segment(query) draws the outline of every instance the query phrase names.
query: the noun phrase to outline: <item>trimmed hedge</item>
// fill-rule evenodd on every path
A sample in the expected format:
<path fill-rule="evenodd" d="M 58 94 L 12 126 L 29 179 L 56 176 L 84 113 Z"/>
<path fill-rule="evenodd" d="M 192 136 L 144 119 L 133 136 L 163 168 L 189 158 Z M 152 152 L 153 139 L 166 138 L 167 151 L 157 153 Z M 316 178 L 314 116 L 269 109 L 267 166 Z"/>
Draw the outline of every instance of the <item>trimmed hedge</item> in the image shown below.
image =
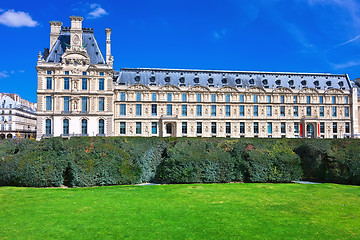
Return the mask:
<path fill-rule="evenodd" d="M 120 137 L 108 138 L 96 137 L 94 138 L 74 138 L 68 139 L 54 138 L 37 141 L 23 139 L 5 140 L 0 141 L 0 185 L 44 187 L 56 186 L 86 186 L 128 184 L 147 182 L 172 183 L 206 183 L 242 181 L 247 182 L 290 182 L 299 179 L 322 182 L 330 182 L 348 184 L 360 184 L 360 140 L 350 139 L 250 139 L 246 138 L 238 139 L 204 138 L 148 138 Z"/>

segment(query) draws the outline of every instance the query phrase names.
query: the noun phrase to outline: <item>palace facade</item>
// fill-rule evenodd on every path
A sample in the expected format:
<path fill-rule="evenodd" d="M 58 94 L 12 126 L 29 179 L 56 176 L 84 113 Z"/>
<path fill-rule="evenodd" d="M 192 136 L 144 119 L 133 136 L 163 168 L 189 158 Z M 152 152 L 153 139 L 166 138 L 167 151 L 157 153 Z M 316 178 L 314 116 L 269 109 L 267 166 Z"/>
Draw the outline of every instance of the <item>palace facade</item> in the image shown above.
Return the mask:
<path fill-rule="evenodd" d="M 257 137 L 296 138 L 300 137 L 323 138 L 341 138 L 358 136 L 358 107 L 357 88 L 353 87 L 347 75 L 311 73 L 257 72 L 166 69 L 132 69 L 124 68 L 119 71 L 114 71 L 111 50 L 110 29 L 106 29 L 106 54 L 104 58 L 94 36 L 93 29 L 82 28 L 82 17 L 71 17 L 71 27 L 62 27 L 62 22 L 50 22 L 51 29 L 49 50 L 39 54 L 37 66 L 38 76 L 38 105 L 37 138 L 56 136 L 70 137 L 75 136 L 101 136 L 218 137 Z"/>

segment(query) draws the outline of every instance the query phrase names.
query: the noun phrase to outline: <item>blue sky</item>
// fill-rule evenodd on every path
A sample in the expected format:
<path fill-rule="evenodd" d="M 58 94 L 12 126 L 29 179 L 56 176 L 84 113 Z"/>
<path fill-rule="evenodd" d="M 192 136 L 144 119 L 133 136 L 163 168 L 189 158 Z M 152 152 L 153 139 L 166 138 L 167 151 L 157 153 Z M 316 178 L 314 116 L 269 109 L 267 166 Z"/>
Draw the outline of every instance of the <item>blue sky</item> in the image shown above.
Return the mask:
<path fill-rule="evenodd" d="M 3 1 L 0 5 L 0 41 L 1 47 L 0 70 L 0 92 L 8 92 L 17 93 L 29 100 L 36 102 L 36 88 L 37 78 L 35 69 L 38 52 L 49 46 L 50 20 L 62 21 L 65 26 L 70 26 L 69 15 L 79 15 L 84 17 L 83 27 L 92 27 L 103 54 L 105 54 L 105 27 L 112 28 L 112 52 L 115 62 L 114 66 L 117 71 L 123 67 L 145 67 L 228 70 L 254 71 L 316 72 L 349 74 L 351 80 L 360 77 L 360 0 L 245 0 L 199 1 L 191 0 L 173 1 L 166 0 L 73 1 L 57 1 Z"/>

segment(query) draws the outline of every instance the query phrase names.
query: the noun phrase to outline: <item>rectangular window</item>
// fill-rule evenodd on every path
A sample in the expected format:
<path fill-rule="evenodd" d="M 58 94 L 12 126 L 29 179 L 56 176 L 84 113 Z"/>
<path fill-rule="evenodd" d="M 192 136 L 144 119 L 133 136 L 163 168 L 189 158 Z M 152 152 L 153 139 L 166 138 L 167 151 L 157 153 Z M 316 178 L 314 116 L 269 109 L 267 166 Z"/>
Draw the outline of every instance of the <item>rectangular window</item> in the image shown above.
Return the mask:
<path fill-rule="evenodd" d="M 244 122 L 240 122 L 240 134 L 244 134 L 245 132 L 245 123 Z"/>
<path fill-rule="evenodd" d="M 202 123 L 201 122 L 197 122 L 197 134 L 202 134 Z"/>
<path fill-rule="evenodd" d="M 47 80 L 46 83 L 46 89 L 52 89 L 52 77 L 47 77 L 46 80 Z"/>
<path fill-rule="evenodd" d="M 266 97 L 267 99 L 267 103 L 271 103 L 271 95 L 267 95 Z"/>
<path fill-rule="evenodd" d="M 152 116 L 157 116 L 157 104 L 152 104 L 151 110 L 152 114 Z"/>
<path fill-rule="evenodd" d="M 170 102 L 172 101 L 172 95 L 173 94 L 169 93 L 167 95 L 167 101 Z"/>
<path fill-rule="evenodd" d="M 142 109 L 140 108 L 142 108 L 141 104 L 136 104 L 136 116 L 141 116 L 142 114 Z"/>
<path fill-rule="evenodd" d="M 231 123 L 230 122 L 226 122 L 226 134 L 231 134 Z"/>
<path fill-rule="evenodd" d="M 320 122 L 320 133 L 323 133 L 321 134 L 325 133 L 325 126 L 324 122 Z"/>
<path fill-rule="evenodd" d="M 226 102 L 230 102 L 230 94 L 226 94 L 225 96 L 225 100 Z"/>
<path fill-rule="evenodd" d="M 120 134 L 125 134 L 126 132 L 126 123 L 124 122 L 120 122 Z"/>
<path fill-rule="evenodd" d="M 294 106 L 293 109 L 294 107 L 294 116 L 297 117 L 298 115 L 298 106 Z"/>
<path fill-rule="evenodd" d="M 182 134 L 187 134 L 187 122 L 183 122 L 182 125 Z"/>
<path fill-rule="evenodd" d="M 52 71 L 47 71 L 47 75 L 51 75 L 52 73 Z"/>
<path fill-rule="evenodd" d="M 267 123 L 267 130 L 268 134 L 272 134 L 272 123 Z"/>
<path fill-rule="evenodd" d="M 157 122 L 152 122 L 152 134 L 157 134 Z"/>
<path fill-rule="evenodd" d="M 296 103 L 297 103 L 297 96 L 294 96 L 293 102 Z"/>
<path fill-rule="evenodd" d="M 52 109 L 52 97 L 50 96 L 46 96 L 46 111 L 51 111 Z"/>
<path fill-rule="evenodd" d="M 87 112 L 87 102 L 88 98 L 86 97 L 82 97 L 82 112 Z"/>
<path fill-rule="evenodd" d="M 294 133 L 297 134 L 299 133 L 299 123 L 294 123 Z"/>
<path fill-rule="evenodd" d="M 258 102 L 258 96 L 257 95 L 253 95 L 253 102 L 256 103 Z"/>
<path fill-rule="evenodd" d="M 152 101 L 157 101 L 157 94 L 156 93 L 152 93 Z"/>
<path fill-rule="evenodd" d="M 333 133 L 337 133 L 337 123 L 334 122 L 333 125 Z"/>
<path fill-rule="evenodd" d="M 215 102 L 216 100 L 216 95 L 215 94 L 211 94 L 211 102 Z"/>
<path fill-rule="evenodd" d="M 344 111 L 345 109 L 344 114 L 345 117 L 349 117 L 349 107 L 345 107 Z"/>
<path fill-rule="evenodd" d="M 87 72 L 82 72 L 82 75 L 85 76 L 87 75 Z"/>
<path fill-rule="evenodd" d="M 286 123 L 282 122 L 281 123 L 281 133 L 284 134 L 286 133 Z"/>
<path fill-rule="evenodd" d="M 69 84 L 70 86 L 69 81 L 69 77 L 65 77 L 64 80 L 64 90 L 69 90 Z"/>
<path fill-rule="evenodd" d="M 141 93 L 136 93 L 136 101 L 141 101 Z"/>
<path fill-rule="evenodd" d="M 187 105 L 182 105 L 182 116 L 187 116 Z"/>
<path fill-rule="evenodd" d="M 201 94 L 197 94 L 197 102 L 201 102 Z"/>
<path fill-rule="evenodd" d="M 211 116 L 216 116 L 216 105 L 211 105 Z"/>
<path fill-rule="evenodd" d="M 142 130 L 142 126 L 141 122 L 136 122 L 136 134 L 141 134 Z"/>
<path fill-rule="evenodd" d="M 99 111 L 104 111 L 104 97 L 99 97 Z"/>
<path fill-rule="evenodd" d="M 87 90 L 87 78 L 82 78 L 82 90 Z"/>
<path fill-rule="evenodd" d="M 65 75 L 69 75 L 69 71 L 65 71 Z"/>
<path fill-rule="evenodd" d="M 172 114 L 172 104 L 168 104 L 167 107 L 167 116 L 171 116 Z"/>
<path fill-rule="evenodd" d="M 332 104 L 336 104 L 336 97 L 334 96 L 332 96 Z"/>
<path fill-rule="evenodd" d="M 125 101 L 125 92 L 120 92 L 120 101 Z"/>
<path fill-rule="evenodd" d="M 226 105 L 225 108 L 225 114 L 226 116 L 230 116 L 230 105 Z"/>
<path fill-rule="evenodd" d="M 281 103 L 285 103 L 285 96 L 283 95 L 280 96 L 280 101 Z"/>
<path fill-rule="evenodd" d="M 337 110 L 335 105 L 334 107 L 333 105 L 332 110 L 332 116 L 335 117 L 337 116 L 337 111 L 335 110 Z"/>
<path fill-rule="evenodd" d="M 320 106 L 319 109 L 319 115 L 320 117 L 324 117 L 324 106 Z"/>
<path fill-rule="evenodd" d="M 345 133 L 350 133 L 350 124 L 351 123 L 347 122 L 345 124 Z"/>
<path fill-rule="evenodd" d="M 201 105 L 197 105 L 197 116 L 202 116 L 202 106 Z"/>
<path fill-rule="evenodd" d="M 253 116 L 258 116 L 258 107 L 259 106 L 255 105 L 253 107 Z"/>
<path fill-rule="evenodd" d="M 241 117 L 245 116 L 245 106 L 244 105 L 240 105 L 239 108 L 240 117 Z"/>
<path fill-rule="evenodd" d="M 104 72 L 99 72 L 100 77 L 101 76 L 104 76 Z"/>
<path fill-rule="evenodd" d="M 104 90 L 104 80 L 105 79 L 101 78 L 99 80 L 99 90 Z"/>
<path fill-rule="evenodd" d="M 267 106 L 267 116 L 272 116 L 272 106 Z"/>
<path fill-rule="evenodd" d="M 311 116 L 311 106 L 307 106 L 306 108 L 307 116 Z"/>
<path fill-rule="evenodd" d="M 244 102 L 244 95 L 239 95 L 239 102 L 242 103 Z"/>
<path fill-rule="evenodd" d="M 126 114 L 126 104 L 120 104 L 120 114 L 121 116 L 125 116 Z"/>
<path fill-rule="evenodd" d="M 70 97 L 66 96 L 65 96 L 63 100 L 64 100 L 64 110 L 62 111 L 66 112 L 69 112 L 69 101 Z"/>
<path fill-rule="evenodd" d="M 216 134 L 217 130 L 216 129 L 216 124 L 217 126 L 216 122 L 212 122 L 211 125 L 211 132 L 212 134 Z"/>
<path fill-rule="evenodd" d="M 348 97 L 346 95 L 344 98 L 344 103 L 347 104 L 348 104 Z"/>
<path fill-rule="evenodd" d="M 323 104 L 323 96 L 319 96 L 319 103 L 322 104 Z"/>
<path fill-rule="evenodd" d="M 187 94 L 182 94 L 182 102 L 186 102 L 187 100 Z"/>
<path fill-rule="evenodd" d="M 259 132 L 259 123 L 258 122 L 254 122 L 254 126 L 253 124 L 254 128 L 253 131 L 254 129 L 254 134 L 258 134 Z"/>
<path fill-rule="evenodd" d="M 285 106 L 280 106 L 280 112 L 281 116 L 285 116 Z"/>
<path fill-rule="evenodd" d="M 307 103 L 311 103 L 311 99 L 310 96 L 306 96 L 306 99 Z"/>

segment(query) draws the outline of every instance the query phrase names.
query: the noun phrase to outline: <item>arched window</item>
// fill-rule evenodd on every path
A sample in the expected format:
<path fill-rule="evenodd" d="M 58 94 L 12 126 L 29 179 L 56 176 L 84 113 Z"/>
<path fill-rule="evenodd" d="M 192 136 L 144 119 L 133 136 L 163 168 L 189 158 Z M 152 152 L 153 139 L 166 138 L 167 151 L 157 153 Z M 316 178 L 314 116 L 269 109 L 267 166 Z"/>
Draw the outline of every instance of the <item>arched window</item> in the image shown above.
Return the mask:
<path fill-rule="evenodd" d="M 46 119 L 46 125 L 45 123 L 46 130 L 45 128 L 46 132 L 45 130 L 46 135 L 51 135 L 52 131 L 51 126 L 51 119 Z"/>
<path fill-rule="evenodd" d="M 104 132 L 105 129 L 104 128 L 104 121 L 105 120 L 101 119 L 99 121 L 99 133 L 100 135 L 104 135 L 105 130 Z"/>
<path fill-rule="evenodd" d="M 69 120 L 68 119 L 64 119 L 63 122 L 63 135 L 68 135 L 69 133 Z"/>
<path fill-rule="evenodd" d="M 82 135 L 87 135 L 87 121 L 88 120 L 84 119 L 82 121 Z"/>

